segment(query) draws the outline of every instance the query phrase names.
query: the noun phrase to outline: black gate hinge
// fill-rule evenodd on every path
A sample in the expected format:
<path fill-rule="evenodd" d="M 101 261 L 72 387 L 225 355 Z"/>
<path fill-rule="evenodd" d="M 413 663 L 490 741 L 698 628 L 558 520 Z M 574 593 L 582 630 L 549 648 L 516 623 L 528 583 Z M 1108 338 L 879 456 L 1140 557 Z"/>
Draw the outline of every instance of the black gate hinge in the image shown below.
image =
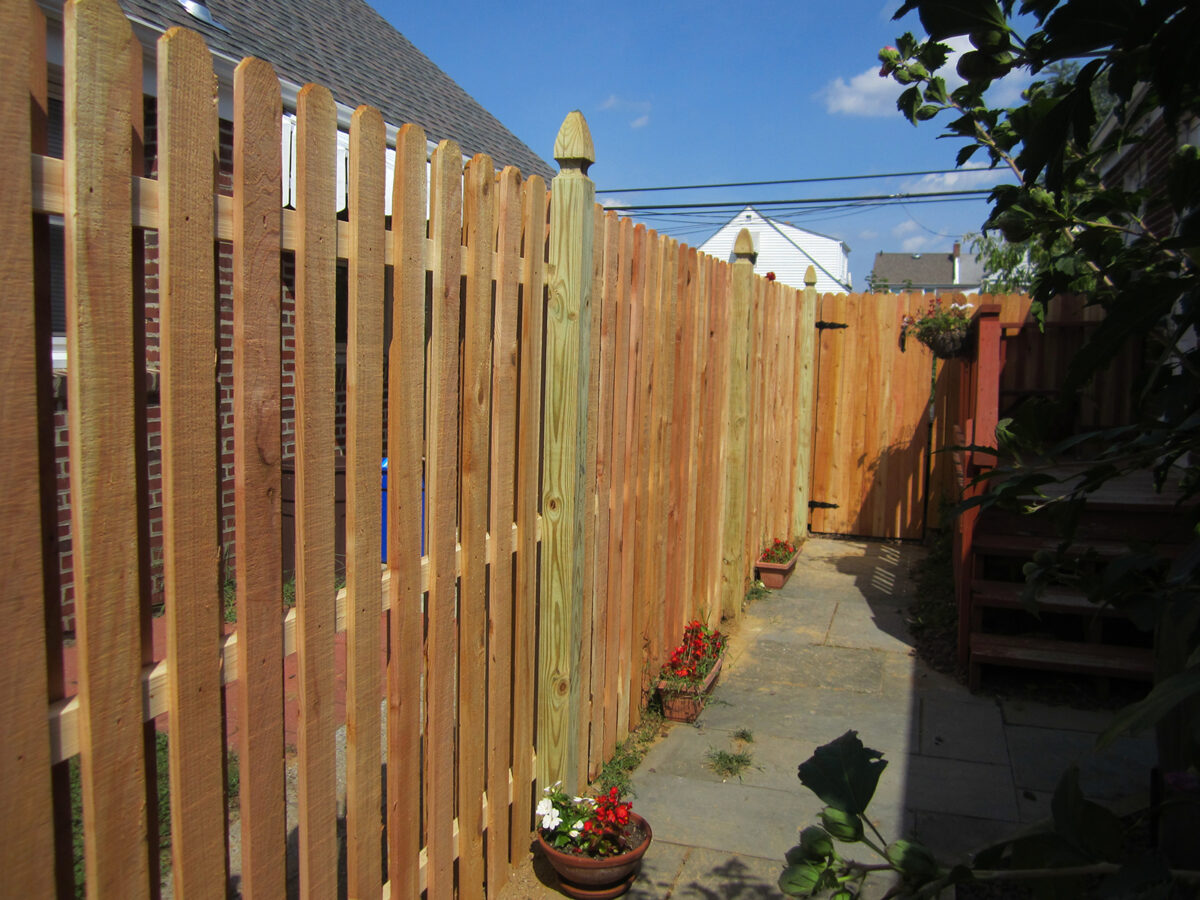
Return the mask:
<path fill-rule="evenodd" d="M 821 501 L 811 500 L 807 503 L 810 509 L 836 509 L 841 507 L 838 504 Z"/>
<path fill-rule="evenodd" d="M 848 323 L 832 322 L 819 320 L 815 323 L 817 330 L 836 329 L 848 329 Z"/>

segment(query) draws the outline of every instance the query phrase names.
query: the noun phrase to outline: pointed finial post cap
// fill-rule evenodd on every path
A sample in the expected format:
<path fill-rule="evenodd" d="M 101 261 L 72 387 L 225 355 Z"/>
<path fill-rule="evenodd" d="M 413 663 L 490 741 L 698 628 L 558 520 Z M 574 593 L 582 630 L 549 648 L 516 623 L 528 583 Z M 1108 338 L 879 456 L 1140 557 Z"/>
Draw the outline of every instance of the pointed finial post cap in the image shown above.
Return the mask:
<path fill-rule="evenodd" d="M 804 281 L 807 287 L 815 287 L 817 282 L 817 278 L 814 266 L 810 265 L 806 269 Z"/>
<path fill-rule="evenodd" d="M 739 232 L 734 245 L 734 254 L 737 259 L 744 259 L 754 262 L 757 256 L 754 246 L 752 237 L 748 229 L 744 228 Z"/>
<path fill-rule="evenodd" d="M 585 176 L 589 166 L 595 162 L 595 151 L 589 127 L 582 113 L 575 109 L 566 116 L 556 138 L 553 151 L 554 159 L 564 168 L 580 168 Z"/>

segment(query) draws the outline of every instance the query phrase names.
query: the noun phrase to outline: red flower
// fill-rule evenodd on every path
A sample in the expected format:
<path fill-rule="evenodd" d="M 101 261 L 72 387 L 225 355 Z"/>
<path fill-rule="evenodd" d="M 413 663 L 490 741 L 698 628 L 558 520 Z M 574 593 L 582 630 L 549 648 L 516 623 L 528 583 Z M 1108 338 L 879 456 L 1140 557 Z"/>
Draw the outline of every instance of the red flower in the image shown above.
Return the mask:
<path fill-rule="evenodd" d="M 776 274 L 772 271 L 768 271 L 765 276 L 766 280 L 771 281 L 776 280 Z"/>

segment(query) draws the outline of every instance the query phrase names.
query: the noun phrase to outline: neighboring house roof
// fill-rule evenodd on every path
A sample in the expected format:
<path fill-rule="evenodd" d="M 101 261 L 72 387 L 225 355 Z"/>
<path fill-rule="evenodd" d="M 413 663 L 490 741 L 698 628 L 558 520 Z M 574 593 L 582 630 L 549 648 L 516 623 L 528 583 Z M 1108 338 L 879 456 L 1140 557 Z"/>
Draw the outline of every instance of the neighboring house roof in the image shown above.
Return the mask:
<path fill-rule="evenodd" d="M 817 290 L 824 293 L 846 292 L 851 290 L 849 263 L 850 248 L 840 239 L 801 228 L 780 220 L 765 217 L 752 206 L 747 206 L 699 246 L 699 250 L 723 260 L 732 260 L 734 243 L 739 232 L 744 228 L 749 229 L 757 254 L 755 273 L 762 275 L 772 271 L 781 283 L 804 289 L 804 274 L 811 265 L 817 274 Z"/>
<path fill-rule="evenodd" d="M 299 85 L 314 81 L 330 89 L 336 101 L 352 109 L 364 103 L 378 108 L 389 125 L 419 124 L 431 140 L 454 139 L 468 156 L 481 151 L 489 154 L 497 166 L 516 165 L 525 176 L 536 174 L 551 178 L 555 170 L 521 141 L 363 0 L 210 0 L 207 4 L 213 20 L 227 31 L 208 25 L 188 13 L 178 0 L 118 0 L 126 15 L 161 31 L 178 24 L 201 33 L 211 50 L 237 61 L 251 55 L 269 61 L 281 78 Z M 61 0 L 52 0 L 52 6 L 61 9 Z"/>
<path fill-rule="evenodd" d="M 904 291 L 908 290 L 933 291 L 952 289 L 966 292 L 979 289 L 981 281 L 981 267 L 970 254 L 962 254 L 957 243 L 954 250 L 948 253 L 917 253 L 877 252 L 871 276 L 871 280 L 878 290 Z"/>

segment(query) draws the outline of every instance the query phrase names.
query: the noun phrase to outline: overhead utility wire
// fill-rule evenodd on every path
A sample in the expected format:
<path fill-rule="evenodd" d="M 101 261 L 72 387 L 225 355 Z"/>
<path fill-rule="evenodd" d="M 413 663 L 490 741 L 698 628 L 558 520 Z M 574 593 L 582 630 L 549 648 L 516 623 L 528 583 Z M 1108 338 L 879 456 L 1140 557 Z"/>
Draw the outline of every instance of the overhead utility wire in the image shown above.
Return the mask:
<path fill-rule="evenodd" d="M 701 184 L 596 190 L 598 194 L 710 189 L 751 186 L 761 186 L 875 179 L 943 174 L 960 174 L 971 171 L 988 171 L 984 169 L 950 169 L 948 170 L 930 170 L 905 172 L 800 178 L 795 179 L 737 182 L 710 184 Z"/>
<path fill-rule="evenodd" d="M 724 202 L 617 206 L 612 208 L 622 212 L 679 209 L 705 209 L 751 207 L 774 207 L 804 205 L 820 203 L 848 203 L 860 201 L 884 201 L 920 198 L 991 195 L 991 189 L 966 190 L 917 193 L 904 193 L 823 198 L 807 198 L 784 200 Z"/>

